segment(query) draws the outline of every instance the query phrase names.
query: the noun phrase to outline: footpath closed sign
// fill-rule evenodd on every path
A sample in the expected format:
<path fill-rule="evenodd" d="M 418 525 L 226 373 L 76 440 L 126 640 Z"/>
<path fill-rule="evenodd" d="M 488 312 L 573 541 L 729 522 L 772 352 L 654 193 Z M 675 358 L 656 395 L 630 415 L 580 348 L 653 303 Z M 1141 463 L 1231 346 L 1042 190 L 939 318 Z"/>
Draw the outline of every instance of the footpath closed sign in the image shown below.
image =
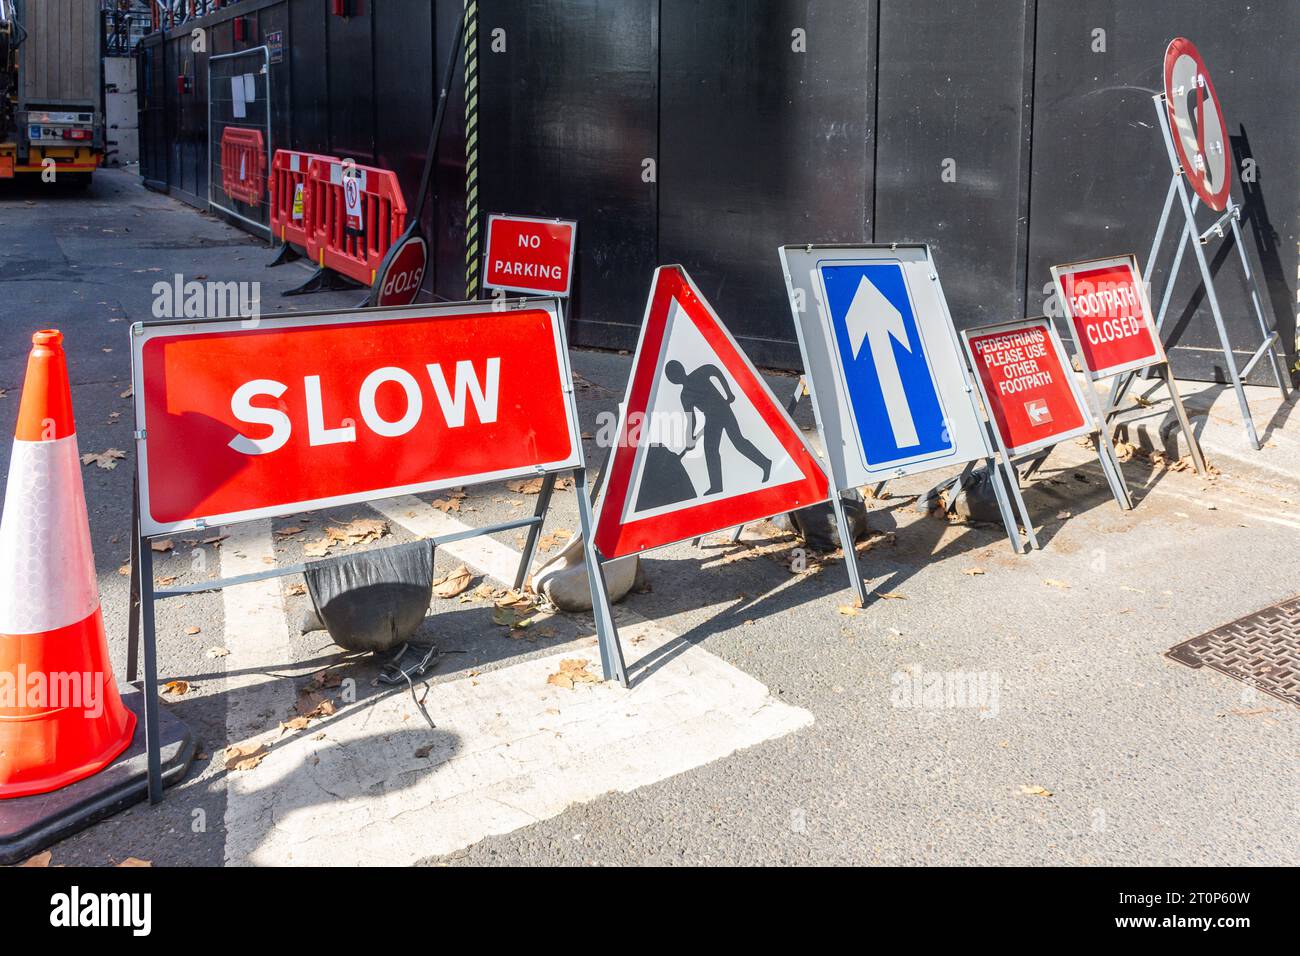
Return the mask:
<path fill-rule="evenodd" d="M 1080 361 L 1086 371 L 1095 379 L 1164 362 L 1165 358 L 1151 315 L 1149 303 L 1133 255 L 1071 263 L 1051 267 L 1058 295 L 1070 327 Z"/>
<path fill-rule="evenodd" d="M 1091 432 L 1092 427 L 1083 398 L 1069 369 L 1062 346 L 1047 318 L 1039 317 L 967 331 L 963 334 L 987 409 L 1009 454 L 1017 455 Z"/>
<path fill-rule="evenodd" d="M 488 217 L 484 274 L 486 287 L 533 294 L 569 296 L 571 289 L 577 225 L 575 221 L 497 214 Z"/>
<path fill-rule="evenodd" d="M 536 300 L 502 312 L 489 305 L 428 305 L 374 312 L 267 317 L 251 329 L 238 321 L 140 324 L 134 328 L 132 356 L 139 457 L 142 532 L 147 535 L 329 506 L 581 466 L 582 458 L 567 356 L 556 303 Z"/>

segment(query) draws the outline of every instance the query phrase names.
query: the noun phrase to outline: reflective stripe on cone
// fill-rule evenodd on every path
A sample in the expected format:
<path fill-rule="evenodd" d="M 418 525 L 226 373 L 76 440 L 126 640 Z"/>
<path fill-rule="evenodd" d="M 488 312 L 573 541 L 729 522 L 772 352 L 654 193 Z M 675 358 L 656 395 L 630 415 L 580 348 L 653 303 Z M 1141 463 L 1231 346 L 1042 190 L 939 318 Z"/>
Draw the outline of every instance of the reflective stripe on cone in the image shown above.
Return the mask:
<path fill-rule="evenodd" d="M 94 774 L 112 762 L 131 743 L 136 719 L 122 704 L 111 669 L 100 607 L 61 333 L 52 330 L 35 333 L 24 384 L 0 530 L 0 799 L 46 793 Z"/>

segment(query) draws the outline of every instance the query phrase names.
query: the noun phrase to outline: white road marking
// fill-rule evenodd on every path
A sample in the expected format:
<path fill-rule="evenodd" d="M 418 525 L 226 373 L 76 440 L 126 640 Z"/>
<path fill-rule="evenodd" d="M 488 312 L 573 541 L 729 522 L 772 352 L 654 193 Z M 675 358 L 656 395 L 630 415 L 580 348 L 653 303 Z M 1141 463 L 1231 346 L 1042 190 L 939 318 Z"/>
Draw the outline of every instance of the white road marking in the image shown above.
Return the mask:
<path fill-rule="evenodd" d="M 226 860 L 233 863 L 292 865 L 408 864 L 427 856 L 444 854 L 560 814 L 572 804 L 594 800 L 611 791 L 629 792 L 811 725 L 812 713 L 774 700 L 764 685 L 709 652 L 625 611 L 619 624 L 629 664 L 649 654 L 656 668 L 629 691 L 609 683 L 563 688 L 546 683 L 565 658 L 585 657 L 591 672 L 599 674 L 599 655 L 592 637 L 582 638 L 547 656 L 432 686 L 429 698 L 437 731 L 427 729 L 405 691 L 347 706 L 325 725 L 279 739 L 256 770 L 228 774 Z M 420 535 L 445 534 L 470 527 L 413 497 L 373 503 L 390 521 Z M 518 551 L 481 537 L 448 545 L 442 549 L 502 582 L 511 582 L 519 561 Z M 246 544 L 239 549 L 260 563 Z"/>
<path fill-rule="evenodd" d="M 1200 510 L 1206 510 L 1209 504 L 1213 504 L 1219 512 L 1233 515 L 1253 521 L 1265 522 L 1293 529 L 1300 529 L 1300 515 L 1284 512 L 1269 512 L 1241 504 L 1222 495 L 1214 497 L 1197 497 L 1161 488 L 1158 493 L 1163 496 L 1175 498 L 1187 502 Z"/>
<path fill-rule="evenodd" d="M 272 676 L 272 672 L 282 672 L 294 663 L 286 615 L 279 579 L 270 579 L 223 589 L 222 593 L 224 614 L 224 645 L 230 654 L 222 659 L 227 668 L 227 731 L 232 742 L 276 726 L 292 707 L 295 697 L 293 684 L 284 678 Z M 225 528 L 229 536 L 220 547 L 220 569 L 222 578 L 267 571 L 273 564 L 275 555 L 270 520 L 258 520 Z"/>
<path fill-rule="evenodd" d="M 296 691 L 291 681 L 272 675 L 293 665 L 293 654 L 279 579 L 271 579 L 223 589 L 222 594 L 224 614 L 224 645 L 230 654 L 221 659 L 226 668 L 227 739 L 233 744 L 265 736 L 292 712 Z M 275 556 L 270 520 L 259 520 L 225 528 L 229 536 L 220 546 L 220 576 L 229 577 L 268 570 Z M 254 790 L 248 773 L 231 772 L 225 778 L 227 796 L 224 820 L 226 835 L 226 862 L 239 861 L 242 847 L 259 843 L 265 826 L 247 796 Z"/>
<path fill-rule="evenodd" d="M 394 523 L 423 538 L 430 538 L 464 531 L 473 527 L 434 508 L 413 496 L 403 496 L 371 502 L 370 506 Z M 440 545 L 438 550 L 448 553 L 485 574 L 507 585 L 512 585 L 521 559 L 521 553 L 494 539 L 484 536 Z"/>
<path fill-rule="evenodd" d="M 612 791 L 629 792 L 812 724 L 811 713 L 775 701 L 763 685 L 710 653 L 693 646 L 668 660 L 630 692 L 610 683 L 563 689 L 546 683 L 564 659 L 582 655 L 598 669 L 594 645 L 589 651 L 567 651 L 435 686 L 431 694 L 438 731 L 427 730 L 404 692 L 375 703 L 360 701 L 352 715 L 328 724 L 322 739 L 303 732 L 277 747 L 254 772 L 242 775 L 241 802 L 264 826 L 258 844 L 240 846 L 240 862 L 264 865 L 400 865 L 463 848 L 491 835 L 506 833 L 557 815 L 575 803 L 590 801 Z M 636 655 L 652 653 L 676 637 L 644 622 L 622 629 Z"/>

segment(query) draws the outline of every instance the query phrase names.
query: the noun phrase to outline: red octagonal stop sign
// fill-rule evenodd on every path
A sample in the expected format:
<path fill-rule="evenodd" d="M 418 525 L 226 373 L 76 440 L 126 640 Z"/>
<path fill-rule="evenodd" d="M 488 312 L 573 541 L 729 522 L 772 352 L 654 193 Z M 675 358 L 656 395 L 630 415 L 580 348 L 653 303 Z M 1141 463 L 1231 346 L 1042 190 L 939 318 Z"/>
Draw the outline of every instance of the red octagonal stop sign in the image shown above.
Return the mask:
<path fill-rule="evenodd" d="M 374 304 L 378 306 L 396 306 L 412 304 L 418 295 L 427 266 L 428 248 L 423 236 L 413 231 L 398 246 L 391 250 L 379 272 L 373 292 Z"/>

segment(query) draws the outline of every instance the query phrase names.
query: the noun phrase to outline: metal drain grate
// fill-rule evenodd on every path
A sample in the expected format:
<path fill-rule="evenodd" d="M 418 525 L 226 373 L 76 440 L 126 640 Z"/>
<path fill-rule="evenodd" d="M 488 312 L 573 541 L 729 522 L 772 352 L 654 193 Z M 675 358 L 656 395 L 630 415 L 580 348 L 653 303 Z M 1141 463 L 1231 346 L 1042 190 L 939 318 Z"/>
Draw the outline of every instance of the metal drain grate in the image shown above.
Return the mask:
<path fill-rule="evenodd" d="M 1169 658 L 1194 668 L 1207 666 L 1289 703 L 1300 706 L 1300 597 L 1249 615 L 1173 647 L 1166 653 Z"/>

